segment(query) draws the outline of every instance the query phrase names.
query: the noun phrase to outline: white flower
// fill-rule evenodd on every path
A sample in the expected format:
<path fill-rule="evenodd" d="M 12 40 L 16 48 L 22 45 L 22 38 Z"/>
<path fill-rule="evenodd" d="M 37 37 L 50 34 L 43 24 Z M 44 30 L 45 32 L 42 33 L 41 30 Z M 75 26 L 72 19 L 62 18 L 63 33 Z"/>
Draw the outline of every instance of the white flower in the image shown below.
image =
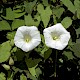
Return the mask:
<path fill-rule="evenodd" d="M 56 25 L 49 27 L 45 29 L 44 28 L 43 34 L 44 32 L 45 43 L 47 47 L 48 45 L 48 47 L 60 50 L 63 50 L 68 44 L 68 42 L 70 38 L 70 33 L 63 27 L 61 23 L 57 23 Z"/>
<path fill-rule="evenodd" d="M 38 27 L 32 26 L 30 27 L 26 26 L 22 26 L 18 28 L 14 38 L 14 42 L 17 47 L 22 49 L 23 51 L 27 52 L 33 49 L 39 45 L 41 41 L 40 34 L 37 28 Z"/>

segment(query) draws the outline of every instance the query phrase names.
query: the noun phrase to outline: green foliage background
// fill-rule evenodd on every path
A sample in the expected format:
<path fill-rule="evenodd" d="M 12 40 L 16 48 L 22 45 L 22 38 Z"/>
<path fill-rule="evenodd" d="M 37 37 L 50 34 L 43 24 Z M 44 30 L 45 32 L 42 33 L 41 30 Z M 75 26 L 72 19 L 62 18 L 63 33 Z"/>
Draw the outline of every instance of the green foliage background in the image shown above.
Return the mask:
<path fill-rule="evenodd" d="M 80 80 L 80 40 L 80 0 L 0 0 L 0 80 L 51 80 L 55 79 L 62 80 L 69 80 L 67 79 L 74 80 Z M 64 50 L 60 51 L 58 51 L 56 69 L 57 67 L 57 77 L 56 79 L 54 75 L 55 65 L 55 58 L 56 50 L 54 49 L 47 48 L 44 42 L 43 29 L 45 29 L 45 28 L 56 24 L 57 23 L 62 23 L 64 27 L 65 28 L 70 32 L 71 36 L 71 38 L 68 45 Z M 29 26 L 35 26 L 39 29 L 41 36 L 42 41 L 40 45 L 38 47 L 31 51 L 26 53 L 21 50 L 14 45 L 14 41 L 13 41 L 17 28 L 24 25 Z"/>

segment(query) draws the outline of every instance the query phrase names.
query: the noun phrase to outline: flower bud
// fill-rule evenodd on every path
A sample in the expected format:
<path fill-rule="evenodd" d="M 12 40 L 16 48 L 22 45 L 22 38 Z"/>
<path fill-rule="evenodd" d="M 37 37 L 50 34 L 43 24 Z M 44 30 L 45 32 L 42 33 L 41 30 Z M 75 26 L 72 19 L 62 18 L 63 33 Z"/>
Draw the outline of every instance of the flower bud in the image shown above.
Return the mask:
<path fill-rule="evenodd" d="M 10 57 L 9 61 L 9 65 L 14 65 L 14 62 L 12 58 Z"/>
<path fill-rule="evenodd" d="M 5 68 L 3 69 L 10 70 L 10 66 L 5 64 L 3 64 L 1 65 Z"/>

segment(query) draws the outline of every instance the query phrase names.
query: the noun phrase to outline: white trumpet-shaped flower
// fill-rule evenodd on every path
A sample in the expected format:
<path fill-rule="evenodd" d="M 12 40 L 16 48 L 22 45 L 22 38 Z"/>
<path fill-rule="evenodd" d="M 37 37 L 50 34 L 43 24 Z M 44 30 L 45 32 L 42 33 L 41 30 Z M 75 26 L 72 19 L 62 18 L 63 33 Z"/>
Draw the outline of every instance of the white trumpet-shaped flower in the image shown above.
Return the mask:
<path fill-rule="evenodd" d="M 55 25 L 44 29 L 43 34 L 44 32 L 45 43 L 47 47 L 48 45 L 48 47 L 60 50 L 63 50 L 68 44 L 68 42 L 70 38 L 70 33 L 63 27 L 61 23 L 58 23 Z"/>
<path fill-rule="evenodd" d="M 22 49 L 23 51 L 27 52 L 31 50 L 32 50 L 39 45 L 41 41 L 40 34 L 37 28 L 38 27 L 32 26 L 30 27 L 26 26 L 22 26 L 18 28 L 14 38 L 14 42 L 17 47 Z"/>

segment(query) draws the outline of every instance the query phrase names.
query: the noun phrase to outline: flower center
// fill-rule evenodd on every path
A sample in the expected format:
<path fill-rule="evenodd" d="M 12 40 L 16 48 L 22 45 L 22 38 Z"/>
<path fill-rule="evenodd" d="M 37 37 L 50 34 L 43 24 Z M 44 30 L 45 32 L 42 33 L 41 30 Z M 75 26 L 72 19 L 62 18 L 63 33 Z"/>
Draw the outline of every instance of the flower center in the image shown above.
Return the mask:
<path fill-rule="evenodd" d="M 56 36 L 52 38 L 54 39 L 52 40 L 57 40 L 59 38 Z"/>
<path fill-rule="evenodd" d="M 25 38 L 24 38 L 27 43 L 29 43 L 31 40 L 31 36 L 30 35 L 26 35 Z"/>
<path fill-rule="evenodd" d="M 54 34 L 52 31 L 51 35 L 53 39 L 54 40 L 58 40 L 60 36 L 58 33 L 54 32 Z"/>

